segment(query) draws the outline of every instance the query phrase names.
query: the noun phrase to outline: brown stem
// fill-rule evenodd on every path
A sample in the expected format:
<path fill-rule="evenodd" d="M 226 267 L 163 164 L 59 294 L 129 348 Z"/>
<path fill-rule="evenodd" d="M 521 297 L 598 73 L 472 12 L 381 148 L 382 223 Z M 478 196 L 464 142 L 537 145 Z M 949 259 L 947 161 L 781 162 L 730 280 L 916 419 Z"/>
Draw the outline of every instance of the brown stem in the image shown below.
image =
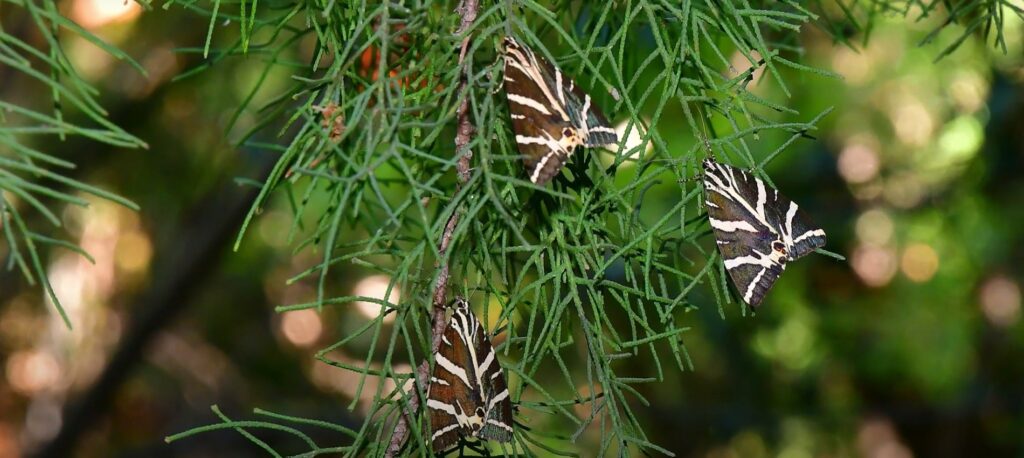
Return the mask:
<path fill-rule="evenodd" d="M 432 340 L 431 355 L 438 350 L 446 324 L 445 319 L 449 273 L 449 264 L 445 258 L 460 215 L 457 207 L 448 218 L 438 247 L 439 265 L 439 272 L 432 299 Z M 475 130 L 468 113 L 469 95 L 467 91 L 467 82 L 464 70 L 458 86 L 462 99 L 457 111 L 458 128 L 455 139 L 455 153 L 459 158 L 456 165 L 458 181 L 454 195 L 457 195 L 461 187 L 470 179 L 470 163 L 473 152 L 467 147 Z M 385 456 L 390 457 L 396 456 L 402 448 L 409 434 L 410 420 L 416 413 L 420 404 L 418 385 L 423 387 L 423 393 L 429 389 L 429 363 L 425 360 L 418 367 L 415 375 L 417 383 L 411 388 L 407 414 L 400 417 Z M 456 10 L 461 16 L 461 23 L 455 34 L 464 34 L 475 21 L 479 6 L 478 0 L 462 0 Z M 459 57 L 459 65 L 463 66 L 469 46 L 471 36 L 467 33 L 462 42 Z"/>

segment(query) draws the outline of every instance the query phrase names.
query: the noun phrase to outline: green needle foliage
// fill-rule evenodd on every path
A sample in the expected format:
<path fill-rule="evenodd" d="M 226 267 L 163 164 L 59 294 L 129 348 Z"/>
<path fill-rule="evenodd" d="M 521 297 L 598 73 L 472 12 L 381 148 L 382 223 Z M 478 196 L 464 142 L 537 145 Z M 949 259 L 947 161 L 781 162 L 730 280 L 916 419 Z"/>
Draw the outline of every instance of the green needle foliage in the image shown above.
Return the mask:
<path fill-rule="evenodd" d="M 38 216 L 57 229 L 63 224 L 57 215 L 64 204 L 86 207 L 85 193 L 138 210 L 133 202 L 71 177 L 75 163 L 41 149 L 48 137 L 64 141 L 70 137 L 79 136 L 115 147 L 130 148 L 146 147 L 145 143 L 108 120 L 106 112 L 96 100 L 100 92 L 78 75 L 62 48 L 58 37 L 63 33 L 75 34 L 96 45 L 115 58 L 126 61 L 143 74 L 143 69 L 121 51 L 109 45 L 60 14 L 54 1 L 4 0 L 0 2 L 0 17 L 6 14 L 25 21 L 31 29 L 30 33 L 9 34 L 0 21 L 0 80 L 13 78 L 8 72 L 17 72 L 42 87 L 39 93 L 49 93 L 50 98 L 38 106 L 26 106 L 0 99 L 0 233 L 0 255 L 6 256 L 6 269 L 18 269 L 30 284 L 40 283 L 68 327 L 73 326 L 47 278 L 44 264 L 45 248 L 53 246 L 72 250 L 92 261 L 91 257 L 74 243 L 50 236 L 34 224 Z M 22 40 L 21 36 L 32 36 L 45 45 L 40 48 Z"/>
<path fill-rule="evenodd" d="M 318 353 L 316 358 L 359 382 L 355 399 L 371 398 L 370 413 L 357 430 L 257 409 L 257 421 L 235 421 L 213 407 L 221 422 L 168 437 L 169 441 L 221 429 L 233 429 L 271 456 L 384 455 L 397 422 L 412 402 L 421 403 L 402 454 L 418 456 L 429 451 L 423 392 L 411 393 L 413 368 L 430 359 L 433 292 L 441 263 L 451 268 L 448 296 L 465 295 L 494 336 L 516 408 L 517 428 L 511 444 L 480 444 L 500 454 L 673 454 L 645 437 L 645 425 L 635 409 L 650 404 L 641 385 L 669 380 L 673 371 L 693 370 L 685 345 L 687 313 L 700 305 L 747 313 L 730 291 L 700 206 L 702 190 L 694 179 L 699 160 L 709 154 L 752 169 L 770 183 L 762 168 L 801 137 L 806 137 L 829 111 L 802 114 L 786 105 L 802 78 L 835 77 L 831 73 L 802 64 L 799 31 L 816 24 L 863 27 L 882 2 L 826 4 L 813 11 L 799 1 L 484 1 L 472 26 L 459 36 L 455 1 L 168 1 L 206 16 L 207 40 L 201 49 L 182 50 L 207 56 L 207 62 L 182 78 L 236 55 L 264 64 L 231 126 L 246 113 L 258 114 L 240 142 L 280 153 L 238 238 L 273 196 L 284 196 L 295 221 L 289 235 L 297 251 L 314 251 L 319 262 L 290 281 L 316 283 L 316 301 L 280 306 L 278 312 L 351 306 L 356 301 L 379 303 L 382 312 Z M 31 231 L 21 215 L 29 206 L 59 226 L 59 221 L 37 195 L 82 205 L 81 198 L 29 181 L 42 178 L 110 199 L 115 197 L 52 171 L 72 164 L 31 148 L 27 135 L 81 135 L 117 146 L 143 146 L 142 142 L 106 122 L 92 92 L 67 63 L 54 36 L 58 27 L 91 37 L 61 17 L 52 3 L 8 0 L 3 4 L 26 9 L 51 47 L 43 52 L 0 34 L 0 61 L 52 87 L 54 100 L 73 106 L 94 124 L 84 128 L 64 122 L 60 110 L 45 115 L 5 103 L 2 107 L 33 124 L 1 126 L 0 212 L 11 265 L 46 284 L 37 245 L 68 245 Z M 524 177 L 502 90 L 501 37 L 515 35 L 575 79 L 624 131 L 622 137 L 639 134 L 640 141 L 606 152 L 578 151 L 564 174 L 547 186 L 534 186 Z M 335 293 L 341 273 L 354 267 L 387 275 L 403 296 L 401 303 Z M 988 23 L 999 33 L 1007 3 L 979 1 L 976 8 L 931 6 L 920 10 L 966 24 L 966 35 Z M 466 183 L 456 186 L 455 117 L 463 100 L 469 105 L 471 172 Z M 765 70 L 761 82 L 781 97 L 771 100 L 747 90 L 758 69 Z M 284 452 L 259 436 L 264 429 L 295 436 Z M 336 444 L 321 445 L 302 429 L 323 428 L 336 433 Z M 460 214 L 447 252 L 438 248 L 452 214 Z M 676 197 L 668 202 L 644 198 L 655 188 Z M 47 71 L 34 70 L 26 54 L 49 65 Z M 282 71 L 289 76 L 286 85 L 269 86 Z M 844 25 L 835 25 L 836 11 L 848 12 Z M 359 355 L 357 362 L 335 356 L 339 351 Z M 465 59 L 459 59 L 460 44 L 470 39 Z M 769 149 L 757 146 L 768 139 L 780 147 Z"/>
<path fill-rule="evenodd" d="M 919 22 L 936 16 L 943 19 L 921 42 L 921 46 L 932 43 L 938 39 L 940 33 L 954 25 L 960 26 L 956 36 L 935 57 L 936 62 L 954 51 L 970 36 L 979 36 L 986 41 L 992 39 L 992 44 L 1005 54 L 1007 50 L 1003 24 L 1008 20 L 1024 18 L 1024 10 L 1019 3 L 1011 0 L 984 0 L 976 1 L 924 0 L 890 1 L 886 2 L 874 0 L 830 1 L 817 0 L 813 3 L 824 12 L 822 22 L 827 30 L 839 41 L 849 44 L 848 35 L 859 34 L 866 43 L 870 38 L 875 23 L 880 17 L 891 16 L 909 17 Z M 837 22 L 834 17 L 842 17 Z"/>
<path fill-rule="evenodd" d="M 700 207 L 702 190 L 693 179 L 698 161 L 708 154 L 694 135 L 681 148 L 663 132 L 714 130 L 714 153 L 757 170 L 814 127 L 827 112 L 803 114 L 747 91 L 755 70 L 765 67 L 767 80 L 788 96 L 794 76 L 829 77 L 831 73 L 801 65 L 796 32 L 818 17 L 795 2 L 614 2 L 592 3 L 482 2 L 477 20 L 465 35 L 454 35 L 459 22 L 455 2 L 410 2 L 397 3 L 279 4 L 253 15 L 255 5 L 212 5 L 219 18 L 239 21 L 242 29 L 225 51 L 209 50 L 213 60 L 236 53 L 266 59 L 266 74 L 281 66 L 293 72 L 291 85 L 270 103 L 253 109 L 264 115 L 251 133 L 273 127 L 285 138 L 278 161 L 250 215 L 250 222 L 276 190 L 287 194 L 295 221 L 291 233 L 297 250 L 316 250 L 319 263 L 291 280 L 317 283 L 316 301 L 279 307 L 279 312 L 349 306 L 358 300 L 380 304 L 384 312 L 318 353 L 317 359 L 338 369 L 338 377 L 358 377 L 357 398 L 372 397 L 372 414 L 358 430 L 339 436 L 340 448 L 323 449 L 293 427 L 309 421 L 275 416 L 248 423 L 229 420 L 167 438 L 173 440 L 213 429 L 236 429 L 270 454 L 344 452 L 349 455 L 384 455 L 399 416 L 413 400 L 425 401 L 405 390 L 414 374 L 408 370 L 430 357 L 431 298 L 440 262 L 452 267 L 451 294 L 465 295 L 492 332 L 508 378 L 519 426 L 510 445 L 486 444 L 493 452 L 575 454 L 572 443 L 588 431 L 597 431 L 597 454 L 672 453 L 647 439 L 635 406 L 648 404 L 639 385 L 666 380 L 667 372 L 693 370 L 685 347 L 686 313 L 699 304 L 746 312 L 733 300 Z M 501 37 L 512 33 L 575 78 L 630 136 L 639 132 L 641 141 L 609 152 L 579 151 L 564 176 L 541 188 L 526 180 L 514 141 L 502 89 Z M 375 298 L 330 295 L 333 272 L 351 264 L 389 276 L 404 299 L 398 304 Z M 470 101 L 472 168 L 468 182 L 455 188 L 454 117 L 463 97 Z M 276 451 L 252 434 L 259 428 L 275 428 L 296 435 L 295 450 Z M 417 415 L 403 453 L 416 456 L 429 451 L 424 415 Z M 459 212 L 449 251 L 440 259 L 438 247 L 448 219 Z M 751 143 L 766 135 L 785 140 L 775 151 L 758 151 Z M 654 188 L 670 189 L 676 200 L 652 203 L 644 196 Z M 311 36 L 317 44 L 301 65 L 295 46 Z M 458 49 L 466 35 L 471 39 L 464 65 L 460 65 Z M 359 356 L 356 363 L 331 356 L 339 351 Z M 325 194 L 326 210 L 312 205 Z M 464 74 L 469 91 L 458 91 Z M 686 125 L 663 120 L 684 118 Z"/>

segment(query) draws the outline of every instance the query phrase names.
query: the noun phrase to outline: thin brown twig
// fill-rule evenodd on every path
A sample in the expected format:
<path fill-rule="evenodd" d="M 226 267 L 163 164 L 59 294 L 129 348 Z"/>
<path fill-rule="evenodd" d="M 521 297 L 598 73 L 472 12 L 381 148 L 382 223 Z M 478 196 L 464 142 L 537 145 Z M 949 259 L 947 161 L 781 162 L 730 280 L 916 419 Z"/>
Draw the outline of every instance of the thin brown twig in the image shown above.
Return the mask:
<path fill-rule="evenodd" d="M 438 350 L 446 324 L 445 320 L 449 274 L 449 264 L 445 258 L 460 217 L 459 209 L 457 207 L 448 218 L 438 248 L 439 272 L 432 299 L 432 341 L 431 354 Z M 468 147 L 475 129 L 470 119 L 468 110 L 469 98 L 465 70 L 458 85 L 462 100 L 457 111 L 458 126 L 455 139 L 455 153 L 459 158 L 456 165 L 458 181 L 454 194 L 458 194 L 462 186 L 470 179 L 470 163 L 473 153 Z M 400 452 L 408 437 L 411 420 L 418 410 L 420 402 L 418 385 L 423 387 L 423 393 L 429 389 L 429 363 L 425 360 L 418 367 L 415 375 L 416 381 L 410 392 L 407 414 L 400 416 L 385 456 L 394 457 Z M 456 11 L 462 18 L 456 34 L 465 34 L 476 20 L 479 6 L 478 0 L 462 0 Z M 471 36 L 467 33 L 462 42 L 459 57 L 459 66 L 463 66 L 468 50 Z"/>

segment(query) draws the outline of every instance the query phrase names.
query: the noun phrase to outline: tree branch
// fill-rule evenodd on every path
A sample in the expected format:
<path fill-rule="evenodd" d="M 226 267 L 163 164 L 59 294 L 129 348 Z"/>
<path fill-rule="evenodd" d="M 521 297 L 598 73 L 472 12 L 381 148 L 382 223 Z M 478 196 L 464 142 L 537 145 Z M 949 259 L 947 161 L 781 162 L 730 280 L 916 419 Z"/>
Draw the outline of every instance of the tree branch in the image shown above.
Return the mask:
<path fill-rule="evenodd" d="M 446 255 L 460 217 L 459 209 L 455 208 L 445 226 L 438 249 L 439 261 L 439 272 L 432 299 L 432 340 L 431 355 L 438 350 L 446 323 L 445 318 L 449 273 L 449 266 Z M 459 89 L 462 99 L 457 111 L 458 126 L 455 141 L 455 153 L 459 158 L 456 165 L 458 181 L 453 195 L 457 194 L 470 177 L 470 164 L 472 153 L 468 146 L 475 129 L 470 119 L 468 110 L 469 98 L 465 68 L 460 79 Z M 424 360 L 417 368 L 416 379 L 409 398 L 408 413 L 400 417 L 386 453 L 386 457 L 395 457 L 402 448 L 408 438 L 411 418 L 417 413 L 420 403 L 418 386 L 422 386 L 424 394 L 429 388 L 429 360 Z M 461 23 L 455 34 L 466 34 L 462 41 L 459 57 L 459 66 L 463 67 L 471 39 L 471 35 L 466 33 L 475 21 L 479 6 L 478 0 L 463 0 L 455 10 L 461 17 Z"/>

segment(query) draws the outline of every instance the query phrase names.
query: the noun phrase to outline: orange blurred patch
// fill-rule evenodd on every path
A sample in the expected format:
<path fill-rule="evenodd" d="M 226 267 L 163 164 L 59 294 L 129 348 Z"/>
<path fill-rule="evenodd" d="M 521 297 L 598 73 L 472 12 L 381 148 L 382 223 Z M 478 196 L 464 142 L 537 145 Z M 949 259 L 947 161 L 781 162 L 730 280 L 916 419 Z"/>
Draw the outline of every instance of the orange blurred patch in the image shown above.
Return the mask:
<path fill-rule="evenodd" d="M 307 347 L 311 346 L 317 342 L 323 333 L 323 324 L 320 316 L 315 311 L 306 309 L 293 311 L 283 314 L 280 323 L 280 330 L 284 337 L 292 344 L 299 347 Z"/>
<path fill-rule="evenodd" d="M 18 440 L 16 432 L 10 423 L 0 423 L 0 457 L 16 457 L 20 456 Z"/>
<path fill-rule="evenodd" d="M 930 280 L 935 274 L 939 267 L 939 256 L 930 245 L 921 243 L 916 243 L 907 247 L 904 251 L 901 263 L 901 268 L 903 272 L 910 280 L 920 283 Z"/>
<path fill-rule="evenodd" d="M 359 60 L 358 73 L 371 81 L 377 81 L 380 77 L 382 52 L 379 45 L 375 44 L 366 48 L 361 55 Z M 389 33 L 396 35 L 391 44 L 391 48 L 388 53 L 388 63 L 397 61 L 411 49 L 411 40 L 405 30 L 404 24 L 393 24 Z M 406 76 L 399 78 L 399 69 L 391 68 L 387 70 L 387 79 L 397 82 L 398 87 L 407 88 L 416 80 L 421 80 L 418 88 L 425 88 L 427 84 L 426 79 L 421 79 L 419 73 L 406 74 Z M 418 62 L 419 56 L 417 52 L 413 60 Z"/>
<path fill-rule="evenodd" d="M 51 353 L 40 350 L 20 351 L 11 355 L 7 362 L 6 369 L 6 377 L 11 388 L 19 393 L 30 395 L 54 387 L 61 375 L 61 366 Z"/>

